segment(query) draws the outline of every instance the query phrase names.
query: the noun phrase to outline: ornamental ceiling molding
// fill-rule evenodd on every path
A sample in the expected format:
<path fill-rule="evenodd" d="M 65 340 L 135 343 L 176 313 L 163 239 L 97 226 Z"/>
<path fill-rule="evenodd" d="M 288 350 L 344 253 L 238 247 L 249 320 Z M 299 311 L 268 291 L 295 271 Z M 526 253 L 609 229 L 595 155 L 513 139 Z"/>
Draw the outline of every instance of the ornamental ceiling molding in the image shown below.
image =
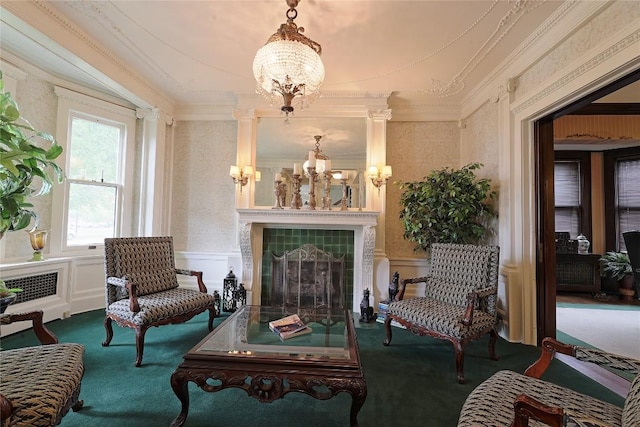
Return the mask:
<path fill-rule="evenodd" d="M 110 19 L 104 11 L 105 6 L 113 8 L 126 17 L 129 22 L 135 22 L 122 12 L 114 2 L 107 2 L 65 1 L 67 5 L 81 14 L 95 21 L 97 24 L 106 29 L 118 39 L 123 47 L 146 63 L 150 70 L 171 85 L 177 87 L 182 91 L 188 91 L 181 83 L 177 81 L 168 73 L 143 50 L 138 48 L 136 43 L 125 34 L 120 23 Z M 107 51 L 99 47 L 99 51 L 124 68 L 130 70 L 125 65 Z"/>
<path fill-rule="evenodd" d="M 553 80 L 552 82 L 541 89 L 536 88 L 535 94 L 512 108 L 512 113 L 518 115 L 528 109 L 553 93 L 567 86 L 578 79 L 585 74 L 611 59 L 622 52 L 627 50 L 631 47 L 640 43 L 640 28 L 636 30 L 616 42 L 610 46 L 602 50 L 598 50 L 587 60 L 575 67 L 569 72 Z"/>
<path fill-rule="evenodd" d="M 593 16 L 607 6 L 599 2 L 581 2 L 576 0 L 563 2 L 553 15 L 540 26 L 503 61 L 473 89 L 469 93 L 461 102 L 461 117 L 468 117 L 480 108 L 487 102 L 493 102 L 505 91 L 511 93 L 510 89 L 502 84 L 496 86 L 496 82 L 502 82 L 510 80 L 517 82 L 518 76 L 550 52 L 557 44 L 559 40 L 563 40 L 575 31 Z"/>
<path fill-rule="evenodd" d="M 29 1 L 4 2 L 1 7 L 25 22 L 32 21 L 38 12 L 44 16 L 35 19 L 50 19 L 70 37 L 66 42 L 60 42 L 60 35 L 52 36 L 55 29 L 46 33 L 40 31 L 51 27 L 43 24 L 36 29 L 39 36 L 45 37 L 47 41 L 35 40 L 88 75 L 101 82 L 102 85 L 138 107 L 147 107 L 153 102 L 143 98 L 138 92 L 123 86 L 104 72 L 102 67 L 99 71 L 88 63 L 85 58 L 77 54 L 77 41 L 92 51 L 90 53 L 105 60 L 121 73 L 141 87 L 145 87 L 145 92 L 151 92 L 156 99 L 161 99 L 163 104 L 171 105 L 172 101 L 154 87 L 148 84 L 147 80 L 141 77 L 88 35 L 76 25 L 52 7 L 48 1 L 36 0 Z M 76 62 L 69 61 L 66 52 L 61 52 L 59 46 L 69 52 L 76 58 Z M 56 40 L 56 47 L 52 48 L 50 40 Z M 2 19 L 13 25 L 6 15 Z M 77 62 L 77 58 L 82 61 L 81 68 Z M 105 81 L 105 77 L 109 80 L 108 85 Z M 16 28 L 20 28 L 19 24 Z"/>
<path fill-rule="evenodd" d="M 466 85 L 465 80 L 468 76 L 517 24 L 520 19 L 547 1 L 548 0 L 517 0 L 509 10 L 498 23 L 496 29 L 487 39 L 482 46 L 467 62 L 447 83 L 443 84 L 438 80 L 432 79 L 431 87 L 426 89 L 418 90 L 419 93 L 443 98 L 455 95 L 464 89 Z M 558 10 L 531 35 L 511 54 L 510 58 L 517 57 L 539 38 L 547 32 L 550 27 L 555 26 L 562 17 L 580 1 L 578 0 L 564 1 Z M 441 48 L 436 50 L 434 54 L 443 50 L 462 38 L 482 20 L 495 5 L 495 2 L 483 15 L 457 37 Z M 508 64 L 510 60 L 502 62 Z M 430 57 L 421 59 L 425 60 Z"/>

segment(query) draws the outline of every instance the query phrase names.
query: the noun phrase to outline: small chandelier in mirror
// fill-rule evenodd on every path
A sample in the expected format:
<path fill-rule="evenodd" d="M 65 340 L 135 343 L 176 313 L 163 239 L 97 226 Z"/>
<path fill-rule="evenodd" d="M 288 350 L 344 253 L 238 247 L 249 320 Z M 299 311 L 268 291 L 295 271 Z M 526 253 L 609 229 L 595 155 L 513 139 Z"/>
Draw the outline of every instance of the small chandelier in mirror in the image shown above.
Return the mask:
<path fill-rule="evenodd" d="M 331 170 L 331 160 L 324 154 L 320 148 L 320 139 L 323 137 L 320 135 L 315 135 L 314 137 L 316 141 L 315 144 L 315 149 L 310 151 L 303 164 L 303 169 L 306 176 L 309 176 L 308 169 L 310 167 L 316 167 L 315 172 L 322 175 L 325 171 L 330 172 Z"/>
<path fill-rule="evenodd" d="M 287 116 L 295 110 L 291 103 L 297 98 L 302 109 L 315 100 L 320 94 L 320 87 L 324 79 L 325 72 L 321 57 L 321 45 L 303 35 L 304 27 L 299 27 L 293 22 L 297 15 L 296 7 L 300 0 L 286 0 L 289 9 L 286 14 L 287 20 L 268 40 L 266 44 L 256 52 L 253 64 L 253 71 L 257 84 L 257 92 L 264 96 L 270 104 L 282 103 L 281 111 Z"/>

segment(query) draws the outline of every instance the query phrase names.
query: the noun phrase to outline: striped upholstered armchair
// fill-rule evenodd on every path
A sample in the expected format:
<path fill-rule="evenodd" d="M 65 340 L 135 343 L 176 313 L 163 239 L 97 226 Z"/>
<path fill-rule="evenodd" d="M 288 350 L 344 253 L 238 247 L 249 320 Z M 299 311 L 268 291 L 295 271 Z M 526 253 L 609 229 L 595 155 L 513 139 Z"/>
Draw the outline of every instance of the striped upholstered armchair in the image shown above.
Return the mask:
<path fill-rule="evenodd" d="M 564 344 L 552 338 L 545 338 L 542 343 L 541 357 L 522 374 L 505 370 L 497 372 L 474 389 L 467 398 L 460 413 L 458 427 L 490 427 L 502 426 L 507 427 L 544 426 L 567 427 L 633 427 L 640 426 L 640 360 L 614 354 L 598 349 Z M 556 353 L 572 356 L 577 360 L 629 373 L 635 376 L 622 408 L 612 404 L 541 379 Z"/>
<path fill-rule="evenodd" d="M 31 321 L 33 325 L 32 329 L 41 345 L 3 350 L 0 354 L 0 423 L 3 427 L 16 426 L 57 426 L 70 409 L 77 411 L 82 408 L 83 402 L 79 397 L 84 370 L 84 346 L 76 343 L 59 343 L 57 338 L 43 323 L 43 310 L 24 313 L 4 314 L 0 315 L 0 326 L 22 321 Z"/>
<path fill-rule="evenodd" d="M 497 338 L 497 301 L 499 254 L 499 247 L 440 243 L 431 245 L 430 275 L 424 277 L 405 279 L 396 300 L 389 303 L 385 322 L 386 338 L 383 345 L 388 346 L 392 338 L 391 322 L 396 321 L 416 335 L 426 335 L 452 342 L 455 352 L 457 376 L 458 383 L 464 383 L 464 346 L 468 342 L 490 333 L 489 352 L 492 359 L 497 360 L 495 345 Z M 404 294 L 408 284 L 425 283 L 425 295 L 404 300 Z"/>
<path fill-rule="evenodd" d="M 213 295 L 208 293 L 202 279 L 202 271 L 175 269 L 173 245 L 172 237 L 132 237 L 128 238 L 105 238 L 106 310 L 104 323 L 107 337 L 102 346 L 108 346 L 113 338 L 112 320 L 121 326 L 136 329 L 136 366 L 141 366 L 143 355 L 145 333 L 149 327 L 186 322 L 199 313 L 209 310 L 208 329 L 213 330 L 213 322 L 217 314 L 216 301 Z M 198 290 L 179 287 L 176 274 L 195 276 L 197 280 Z"/>

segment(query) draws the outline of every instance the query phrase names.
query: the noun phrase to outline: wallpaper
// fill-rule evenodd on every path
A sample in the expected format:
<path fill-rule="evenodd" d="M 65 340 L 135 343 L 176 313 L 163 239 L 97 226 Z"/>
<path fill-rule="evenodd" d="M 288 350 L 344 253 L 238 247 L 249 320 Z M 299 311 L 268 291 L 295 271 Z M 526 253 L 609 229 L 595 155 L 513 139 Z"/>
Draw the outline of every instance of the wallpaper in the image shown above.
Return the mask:
<path fill-rule="evenodd" d="M 175 251 L 217 252 L 222 253 L 237 250 L 235 226 L 235 187 L 229 175 L 229 166 L 236 163 L 236 149 L 237 125 L 235 121 L 184 121 L 176 124 L 173 165 L 173 191 L 171 219 L 171 233 L 174 237 Z"/>
<path fill-rule="evenodd" d="M 461 166 L 475 162 L 480 162 L 483 166 L 475 172 L 479 178 L 487 178 L 491 180 L 493 189 L 498 192 L 499 199 L 500 195 L 499 183 L 500 185 L 499 163 L 500 157 L 498 135 L 498 103 L 488 102 L 466 119 L 466 127 L 461 131 Z M 487 236 L 487 240 L 481 243 L 498 244 L 498 224 L 496 218 L 493 222 L 491 227 L 495 232 Z M 496 210 L 498 209 L 498 198 L 492 202 Z"/>
<path fill-rule="evenodd" d="M 391 258 L 408 258 L 425 257 L 424 253 L 414 251 L 414 244 L 404 239 L 403 234 L 404 230 L 399 219 L 401 192 L 396 182 L 405 182 L 421 180 L 433 170 L 445 167 L 460 167 L 460 130 L 456 122 L 396 122 L 390 121 L 387 125 L 387 163 L 393 167 L 393 175 L 387 187 L 385 240 L 386 240 L 386 255 Z"/>
<path fill-rule="evenodd" d="M 53 90 L 53 86 L 45 81 L 32 75 L 28 75 L 25 80 L 18 81 L 17 93 L 12 95 L 17 102 L 21 115 L 27 119 L 35 129 L 55 135 L 57 107 L 57 97 Z M 23 230 L 8 232 L 3 238 L 5 246 L 5 258 L 11 258 L 30 260 L 33 253 L 27 232 Z M 51 193 L 31 199 L 34 209 L 39 216 L 39 229 L 48 229 L 51 225 Z M 45 256 L 49 251 L 48 245 L 44 250 Z"/>

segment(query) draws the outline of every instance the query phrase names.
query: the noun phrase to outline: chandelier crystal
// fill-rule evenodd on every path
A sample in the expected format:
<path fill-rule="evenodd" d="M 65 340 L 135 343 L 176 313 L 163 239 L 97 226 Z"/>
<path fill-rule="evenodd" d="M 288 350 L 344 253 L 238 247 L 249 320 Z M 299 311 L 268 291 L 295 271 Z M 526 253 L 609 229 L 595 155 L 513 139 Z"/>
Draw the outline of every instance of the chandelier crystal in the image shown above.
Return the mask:
<path fill-rule="evenodd" d="M 320 57 L 321 51 L 321 45 L 303 35 L 304 27 L 299 27 L 293 22 L 297 15 L 296 7 L 300 0 L 286 0 L 289 9 L 286 14 L 287 20 L 268 40 L 266 44 L 256 52 L 253 64 L 253 71 L 257 84 L 257 92 L 263 96 L 271 105 L 282 103 L 281 111 L 288 115 L 294 111 L 293 100 L 303 108 L 307 106 L 320 96 L 320 87 L 324 79 L 325 73 L 324 66 Z"/>

